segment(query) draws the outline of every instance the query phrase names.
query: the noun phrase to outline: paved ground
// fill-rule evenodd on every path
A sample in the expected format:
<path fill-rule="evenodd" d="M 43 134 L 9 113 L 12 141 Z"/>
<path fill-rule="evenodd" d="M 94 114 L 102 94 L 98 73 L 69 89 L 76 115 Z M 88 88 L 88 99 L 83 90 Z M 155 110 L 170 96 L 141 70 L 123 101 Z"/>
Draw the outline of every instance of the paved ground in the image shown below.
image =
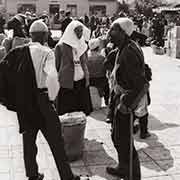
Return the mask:
<path fill-rule="evenodd" d="M 135 143 L 138 150 L 141 162 L 141 167 L 143 180 L 180 180 L 180 139 L 179 137 L 180 127 L 180 60 L 170 58 L 165 55 L 163 56 L 153 55 L 150 48 L 146 48 L 144 49 L 146 60 L 151 66 L 153 71 L 153 80 L 151 86 L 151 91 L 152 103 L 149 109 L 150 113 L 149 122 L 149 128 L 152 134 L 150 138 L 146 140 L 140 140 L 137 134 L 135 137 Z M 105 173 L 105 166 L 112 164 L 116 164 L 117 160 L 117 156 L 112 144 L 110 137 L 110 126 L 105 123 L 106 109 L 101 109 L 101 110 L 94 112 L 88 119 L 85 135 L 85 143 L 84 154 L 81 160 L 71 163 L 74 172 L 84 175 L 89 175 L 98 180 L 104 179 L 111 180 L 115 180 L 119 178 L 110 176 Z M 1 107 L 0 108 L 0 180 L 25 180 L 24 170 L 24 166 L 22 158 L 22 147 L 21 136 L 17 133 L 18 129 L 16 118 L 16 114 L 8 111 Z M 37 141 L 39 148 L 37 161 L 38 160 L 40 167 L 40 171 L 45 173 L 45 180 L 59 180 L 53 159 L 50 151 L 43 137 L 39 133 L 39 137 Z"/>

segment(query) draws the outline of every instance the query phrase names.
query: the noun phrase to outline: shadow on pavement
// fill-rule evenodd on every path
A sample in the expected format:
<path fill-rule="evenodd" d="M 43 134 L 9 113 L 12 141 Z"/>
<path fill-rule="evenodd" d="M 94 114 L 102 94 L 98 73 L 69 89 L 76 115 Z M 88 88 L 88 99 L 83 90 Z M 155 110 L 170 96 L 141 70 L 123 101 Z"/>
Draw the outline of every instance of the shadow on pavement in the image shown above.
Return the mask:
<path fill-rule="evenodd" d="M 135 140 L 138 142 L 145 143 L 148 145 L 144 148 L 140 148 L 138 151 L 138 153 L 142 153 L 142 151 L 145 155 L 147 159 L 148 158 L 152 163 L 145 163 L 147 162 L 142 163 L 142 166 L 146 167 L 146 168 L 154 170 L 158 172 L 163 171 L 161 170 L 166 171 L 172 167 L 173 167 L 174 163 L 174 160 L 169 149 L 168 149 L 160 142 L 159 142 L 157 134 L 151 133 L 151 137 L 146 139 L 141 139 L 137 136 L 135 136 Z M 166 162 L 166 166 L 162 166 L 162 165 L 158 163 L 164 161 L 168 161 L 168 165 Z"/>
<path fill-rule="evenodd" d="M 99 121 L 105 121 L 106 120 L 107 112 L 108 111 L 107 107 L 103 107 L 97 110 L 95 110 L 90 114 L 90 118 L 91 117 Z"/>
<path fill-rule="evenodd" d="M 163 130 L 169 128 L 178 127 L 180 126 L 179 124 L 171 123 L 164 123 L 154 116 L 155 115 L 150 114 L 148 120 L 149 118 L 149 130 Z M 91 117 L 99 121 L 104 121 L 106 120 L 107 112 L 108 111 L 107 108 L 102 108 L 96 111 L 94 111 L 90 114 L 90 118 Z"/>
<path fill-rule="evenodd" d="M 113 157 L 114 155 L 108 148 L 104 143 L 98 140 L 93 140 L 85 139 L 85 148 L 83 158 L 84 163 L 90 172 L 90 179 L 94 179 L 98 180 L 109 179 L 114 180 L 118 178 L 116 177 L 114 177 L 106 173 L 106 167 L 109 166 L 116 166 L 117 162 L 115 157 Z"/>
<path fill-rule="evenodd" d="M 152 165 L 152 166 L 147 163 L 143 163 L 143 166 L 149 169 L 152 169 L 158 172 L 164 170 L 162 171 L 166 171 L 172 167 L 173 167 L 174 163 L 174 160 L 169 149 L 166 148 L 165 145 L 160 142 L 157 135 L 154 133 L 151 132 L 154 131 L 160 131 L 169 128 L 179 127 L 179 125 L 178 124 L 170 123 L 163 123 L 157 118 L 151 114 L 150 114 L 148 119 L 149 121 L 149 125 L 148 125 L 150 133 L 151 133 L 151 137 L 150 137 L 146 139 L 140 139 L 138 134 L 135 136 L 135 140 L 138 142 L 145 143 L 146 145 L 146 147 L 144 148 L 140 148 L 138 151 L 139 153 L 144 152 L 144 153 L 147 157 L 148 158 L 153 161 L 156 165 Z M 161 162 L 165 161 L 169 163 L 165 165 L 166 166 L 160 164 L 159 166 L 159 162 Z"/>
<path fill-rule="evenodd" d="M 170 123 L 164 123 L 157 118 L 151 114 L 149 116 L 149 129 L 151 133 L 151 137 L 144 140 L 139 138 L 136 134 L 135 139 L 135 140 L 141 144 L 146 144 L 145 146 L 141 146 L 138 152 L 140 155 L 141 162 L 141 166 L 145 167 L 147 169 L 151 177 L 151 173 L 155 173 L 154 175 L 161 173 L 163 172 L 161 171 L 166 171 L 171 168 L 174 164 L 174 160 L 169 149 L 167 149 L 165 145 L 160 142 L 157 135 L 151 132 L 158 130 L 164 130 L 164 129 L 177 127 L 179 126 L 178 124 Z M 105 171 L 105 167 L 110 163 L 111 164 L 116 164 L 115 158 L 112 158 L 112 156 L 115 156 L 110 153 L 107 153 L 103 146 L 103 143 L 99 142 L 95 140 L 90 140 L 86 139 L 86 145 L 88 144 L 87 152 L 86 157 L 86 161 L 88 165 L 92 170 L 92 175 L 98 175 L 105 178 L 108 176 Z M 103 108 L 98 111 L 94 111 L 90 116 L 96 120 L 101 122 L 105 120 L 107 111 Z M 159 164 L 159 162 L 163 162 L 165 161 L 169 163 L 167 164 L 166 162 L 166 166 Z M 110 180 L 113 177 L 111 176 Z"/>
<path fill-rule="evenodd" d="M 151 114 L 150 114 L 148 119 L 149 121 L 149 130 L 153 130 L 151 131 L 156 130 L 163 130 L 168 128 L 179 127 L 180 125 L 172 123 L 164 123 L 157 118 Z"/>

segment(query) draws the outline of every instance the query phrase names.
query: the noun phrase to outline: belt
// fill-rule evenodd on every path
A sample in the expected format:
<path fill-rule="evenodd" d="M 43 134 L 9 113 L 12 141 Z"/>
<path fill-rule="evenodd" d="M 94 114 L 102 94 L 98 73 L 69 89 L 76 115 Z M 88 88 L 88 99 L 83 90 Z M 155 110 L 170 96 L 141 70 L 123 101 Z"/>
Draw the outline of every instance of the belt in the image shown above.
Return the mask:
<path fill-rule="evenodd" d="M 48 88 L 39 88 L 37 89 L 38 91 L 41 95 L 46 94 L 48 95 Z M 54 104 L 54 101 L 49 100 L 50 103 L 53 104 Z M 48 96 L 47 95 L 47 97 L 48 97 Z"/>
<path fill-rule="evenodd" d="M 39 93 L 41 93 L 48 92 L 48 88 L 39 88 L 37 89 Z"/>

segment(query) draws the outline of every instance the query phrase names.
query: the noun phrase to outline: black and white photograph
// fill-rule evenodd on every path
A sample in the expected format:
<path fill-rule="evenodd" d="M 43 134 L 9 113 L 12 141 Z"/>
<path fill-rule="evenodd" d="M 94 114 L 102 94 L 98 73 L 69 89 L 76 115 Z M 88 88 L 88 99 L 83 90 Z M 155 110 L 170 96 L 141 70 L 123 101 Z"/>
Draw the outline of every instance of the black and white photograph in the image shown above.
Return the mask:
<path fill-rule="evenodd" d="M 0 180 L 180 180 L 180 49 L 180 0 L 0 0 Z"/>

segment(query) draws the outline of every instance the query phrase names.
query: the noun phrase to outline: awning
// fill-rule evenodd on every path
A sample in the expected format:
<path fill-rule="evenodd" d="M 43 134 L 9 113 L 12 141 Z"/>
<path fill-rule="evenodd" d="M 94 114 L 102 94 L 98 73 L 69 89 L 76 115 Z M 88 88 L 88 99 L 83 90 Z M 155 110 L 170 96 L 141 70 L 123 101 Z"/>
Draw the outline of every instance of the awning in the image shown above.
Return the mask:
<path fill-rule="evenodd" d="M 159 8 L 155 8 L 154 7 L 153 12 L 161 13 L 162 12 L 179 12 L 180 11 L 180 7 L 175 8 L 177 7 L 160 7 Z"/>

